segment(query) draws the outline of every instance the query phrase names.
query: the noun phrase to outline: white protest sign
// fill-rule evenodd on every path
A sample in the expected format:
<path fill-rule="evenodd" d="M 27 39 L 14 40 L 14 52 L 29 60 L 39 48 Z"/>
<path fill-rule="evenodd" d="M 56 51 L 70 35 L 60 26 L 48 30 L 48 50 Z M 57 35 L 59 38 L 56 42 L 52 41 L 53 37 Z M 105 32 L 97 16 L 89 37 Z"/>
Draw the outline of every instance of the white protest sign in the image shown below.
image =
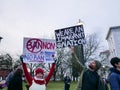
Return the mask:
<path fill-rule="evenodd" d="M 23 56 L 24 54 L 23 61 L 26 63 L 38 63 L 36 62 L 47 63 L 45 62 L 49 63 L 53 63 L 54 62 L 53 58 L 54 59 L 56 44 L 55 46 L 55 40 L 51 39 L 45 39 L 31 38 L 24 38 L 23 49 Z"/>
<path fill-rule="evenodd" d="M 71 27 L 61 29 L 55 30 L 56 44 L 56 48 L 61 48 L 65 47 L 74 46 L 78 45 L 85 44 L 85 37 L 84 32 L 83 25 L 79 25 Z"/>

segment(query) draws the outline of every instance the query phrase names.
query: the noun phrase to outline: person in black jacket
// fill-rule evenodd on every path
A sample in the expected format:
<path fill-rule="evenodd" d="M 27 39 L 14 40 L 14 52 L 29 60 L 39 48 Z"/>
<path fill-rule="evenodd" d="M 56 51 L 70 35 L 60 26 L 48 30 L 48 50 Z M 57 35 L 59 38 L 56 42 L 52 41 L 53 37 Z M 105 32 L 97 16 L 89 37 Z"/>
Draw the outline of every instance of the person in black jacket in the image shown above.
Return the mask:
<path fill-rule="evenodd" d="M 18 68 L 14 73 L 14 75 L 12 79 L 12 81 L 11 79 L 8 86 L 8 90 L 23 90 L 22 82 L 22 78 L 23 70 L 20 68 Z"/>
<path fill-rule="evenodd" d="M 71 60 L 73 64 L 74 68 L 80 72 L 80 76 L 77 86 L 75 90 L 101 90 L 103 89 L 99 89 L 99 77 L 100 77 L 98 73 L 97 72 L 100 68 L 102 64 L 97 60 L 92 60 L 88 65 L 88 67 L 87 67 L 81 64 L 83 63 L 79 62 L 79 60 L 76 55 L 74 51 L 74 47 L 69 48 L 71 49 L 72 60 Z"/>
<path fill-rule="evenodd" d="M 64 85 L 64 90 L 69 90 L 71 81 L 71 79 L 68 72 L 67 72 L 64 78 L 64 82 L 65 86 Z"/>

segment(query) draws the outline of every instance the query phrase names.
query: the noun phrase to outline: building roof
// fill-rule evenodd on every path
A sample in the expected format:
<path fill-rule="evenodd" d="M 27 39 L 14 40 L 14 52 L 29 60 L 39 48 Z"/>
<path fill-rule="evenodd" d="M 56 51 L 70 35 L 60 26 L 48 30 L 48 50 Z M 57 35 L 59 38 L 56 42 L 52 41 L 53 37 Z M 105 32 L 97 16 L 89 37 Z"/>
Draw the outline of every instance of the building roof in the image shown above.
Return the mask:
<path fill-rule="evenodd" d="M 109 54 L 111 52 L 109 50 L 105 50 L 105 51 L 100 52 L 99 56 L 102 54 Z"/>
<path fill-rule="evenodd" d="M 107 40 L 109 35 L 112 29 L 113 30 L 120 28 L 120 26 L 112 26 L 114 27 L 110 27 L 107 34 L 106 39 Z"/>

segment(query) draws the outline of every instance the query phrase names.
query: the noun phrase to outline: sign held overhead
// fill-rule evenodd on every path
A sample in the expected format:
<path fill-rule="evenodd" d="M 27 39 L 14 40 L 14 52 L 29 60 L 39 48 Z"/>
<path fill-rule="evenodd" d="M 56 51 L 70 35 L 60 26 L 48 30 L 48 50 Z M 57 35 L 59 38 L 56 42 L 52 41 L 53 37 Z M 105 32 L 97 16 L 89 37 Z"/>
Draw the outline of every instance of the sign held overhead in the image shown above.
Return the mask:
<path fill-rule="evenodd" d="M 79 45 L 84 44 L 85 44 L 85 37 L 84 32 L 83 25 L 76 25 L 78 26 L 74 26 L 66 28 L 55 30 L 56 45 L 56 48 L 62 48 L 66 47 Z"/>
<path fill-rule="evenodd" d="M 42 63 L 53 63 L 54 62 L 55 48 L 56 48 L 55 44 L 55 40 L 51 39 L 47 39 L 33 38 L 24 38 L 23 47 L 23 53 L 24 57 L 23 58 L 25 63 L 39 63 L 37 62 Z"/>

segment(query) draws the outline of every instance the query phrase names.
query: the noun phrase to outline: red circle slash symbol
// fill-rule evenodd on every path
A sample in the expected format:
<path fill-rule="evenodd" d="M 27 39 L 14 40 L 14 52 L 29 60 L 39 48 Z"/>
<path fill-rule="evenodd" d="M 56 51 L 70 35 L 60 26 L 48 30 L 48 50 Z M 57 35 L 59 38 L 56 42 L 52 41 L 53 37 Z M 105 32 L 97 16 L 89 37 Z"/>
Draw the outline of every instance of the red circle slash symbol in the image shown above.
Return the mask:
<path fill-rule="evenodd" d="M 28 40 L 28 41 L 26 45 L 27 50 L 33 53 L 37 53 L 41 51 L 42 49 L 42 41 L 39 39 L 32 39 Z"/>

